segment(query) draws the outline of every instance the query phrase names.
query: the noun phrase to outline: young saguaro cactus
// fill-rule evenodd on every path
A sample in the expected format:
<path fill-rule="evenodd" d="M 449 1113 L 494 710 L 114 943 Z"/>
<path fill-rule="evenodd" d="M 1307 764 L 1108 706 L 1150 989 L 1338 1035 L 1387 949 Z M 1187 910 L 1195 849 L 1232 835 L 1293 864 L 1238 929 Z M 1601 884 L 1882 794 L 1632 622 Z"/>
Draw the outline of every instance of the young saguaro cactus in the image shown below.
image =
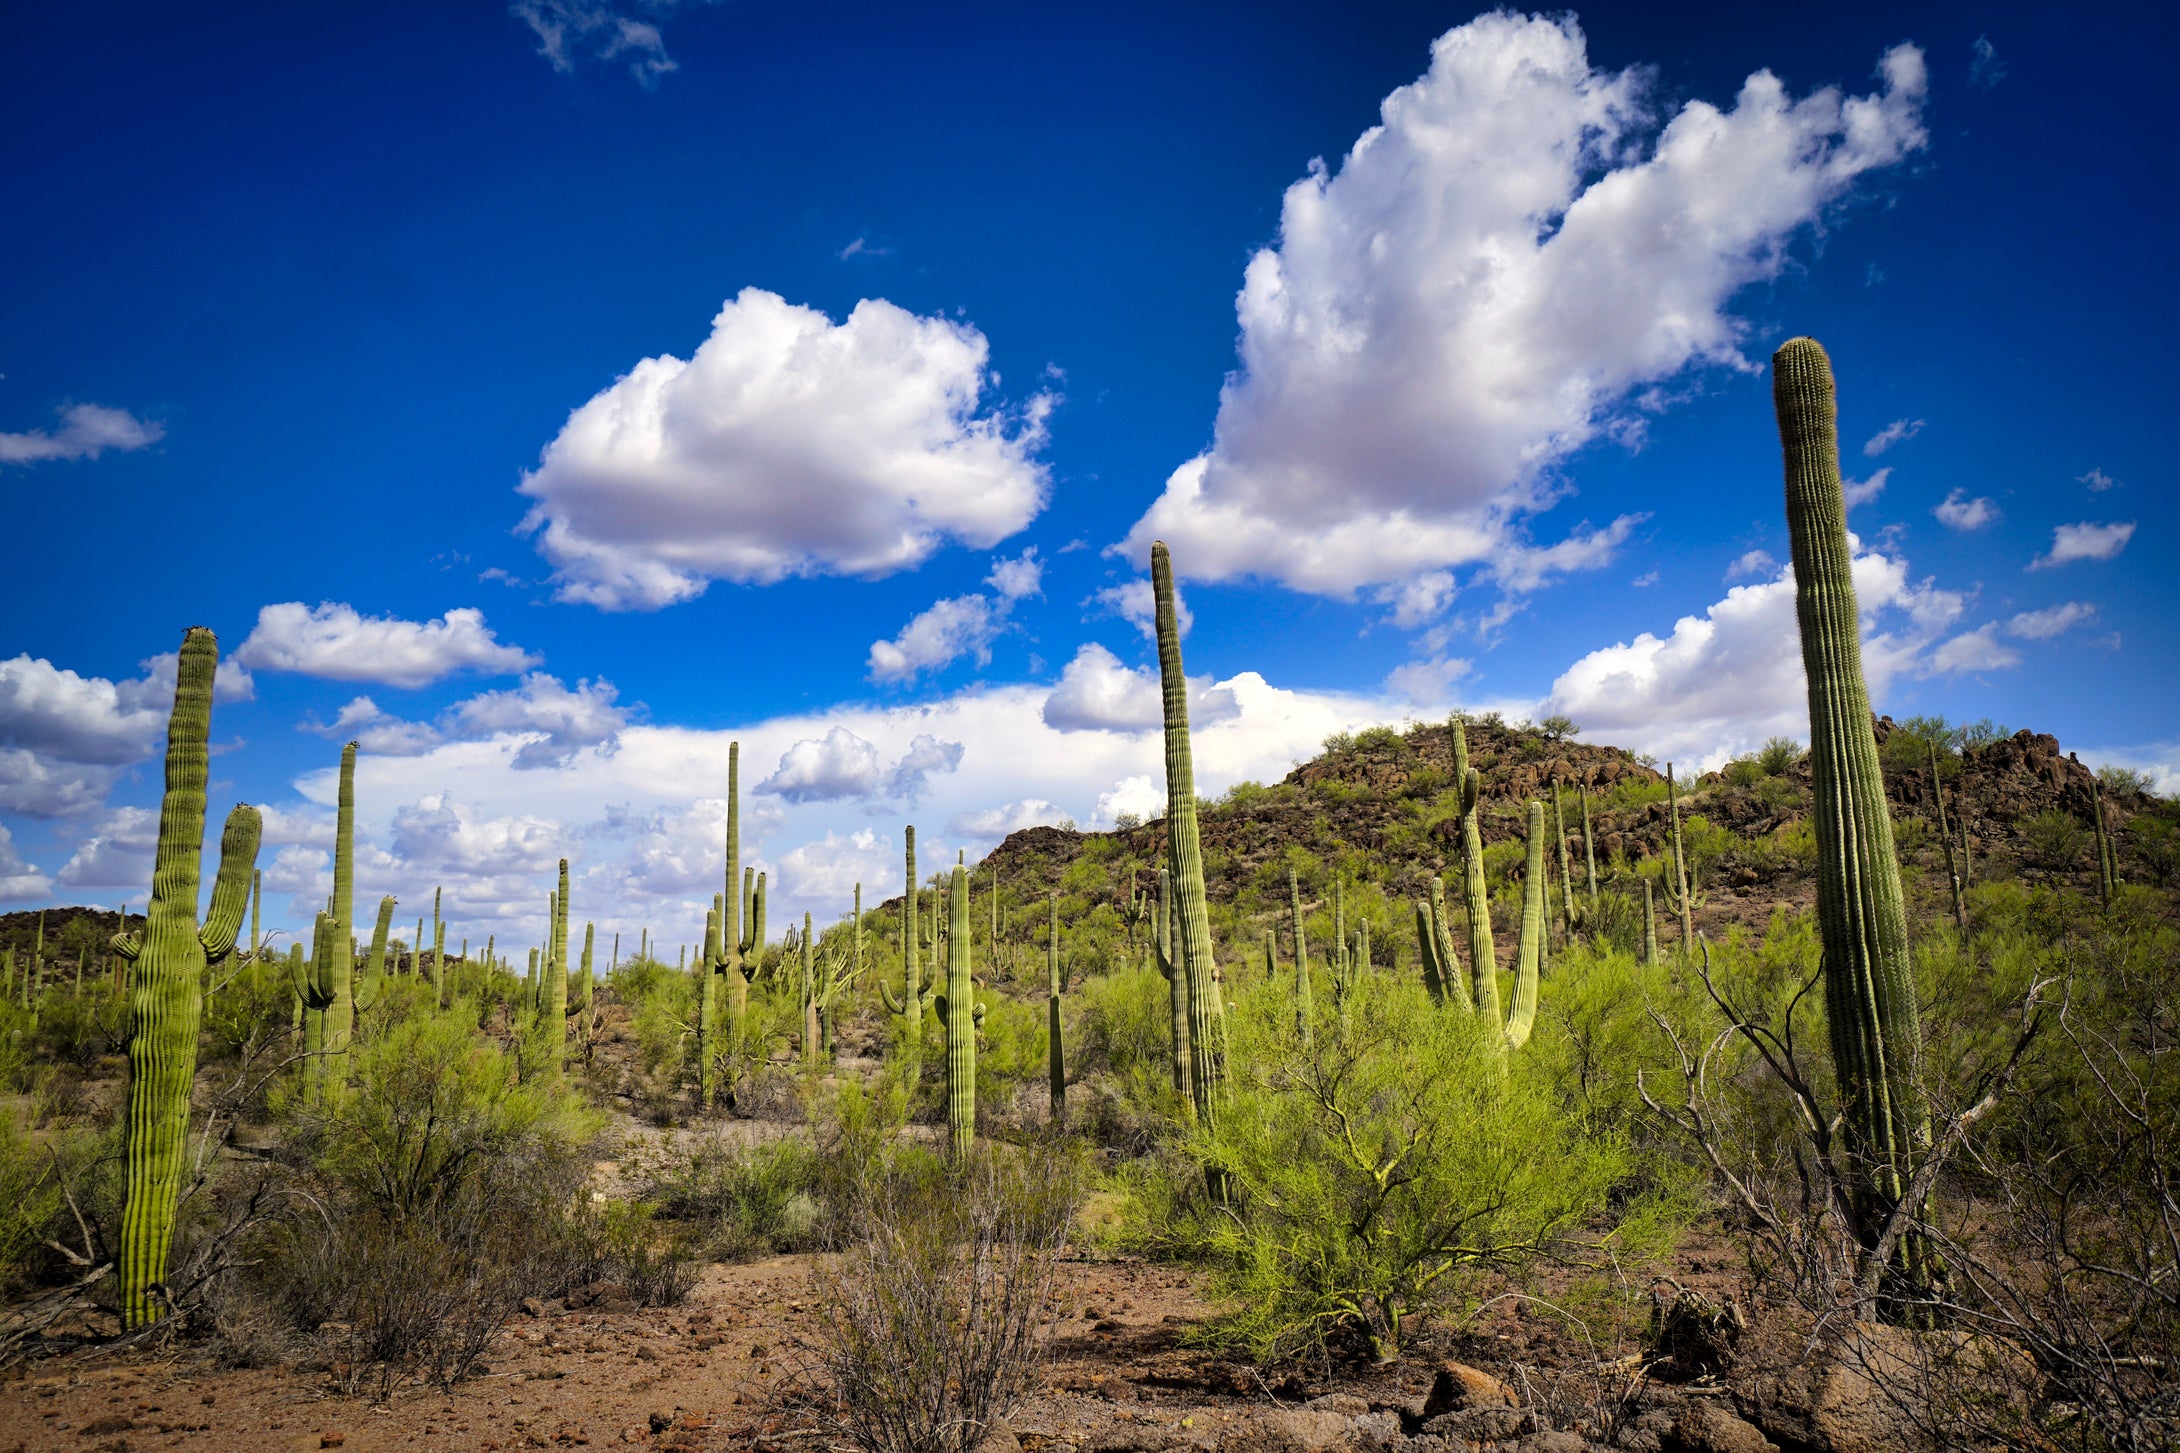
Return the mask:
<path fill-rule="evenodd" d="M 1464 722 L 1457 714 L 1450 725 L 1456 784 L 1461 794 L 1462 884 L 1470 943 L 1470 970 L 1474 1004 L 1494 1024 L 1499 1018 L 1496 953 L 1491 922 L 1489 892 L 1485 879 L 1479 817 L 1481 786 L 1479 771 L 1469 764 Z"/>
<path fill-rule="evenodd" d="M 1785 504 L 1796 587 L 1796 612 L 1808 691 L 1818 864 L 1817 907 L 1823 950 L 1829 1035 L 1842 1097 L 1855 1232 L 1871 1250 L 1905 1191 L 1928 1126 L 1920 1080 L 1922 1044 L 1897 857 L 1862 665 L 1857 608 L 1838 459 L 1835 386 L 1830 361 L 1821 346 L 1807 337 L 1789 340 L 1773 356 L 1773 392 L 1784 460 Z M 1925 1285 L 1933 1270 L 1925 1243 L 1911 1234 L 1896 1249 L 1891 1278 L 1910 1292 Z"/>
<path fill-rule="evenodd" d="M 184 1166 L 201 1011 L 200 988 L 210 968 L 229 957 L 242 924 L 261 833 L 261 816 L 253 806 L 237 805 L 226 821 L 210 910 L 200 925 L 198 911 L 211 707 L 219 651 L 212 631 L 192 627 L 181 644 L 165 762 L 165 785 L 145 929 L 134 949 L 131 982 L 132 1027 L 127 1053 L 130 1075 L 126 1136 L 127 1175 L 119 1263 L 124 1325 L 139 1327 L 158 1318 L 173 1236 L 175 1209 Z"/>
<path fill-rule="evenodd" d="M 1208 1129 L 1215 1117 L 1219 1068 L 1213 1037 L 1218 1011 L 1193 772 L 1185 672 L 1183 666 L 1169 552 L 1162 541 L 1153 543 L 1151 564 L 1155 630 L 1160 664 L 1166 774 L 1168 851 L 1175 894 L 1178 967 L 1186 971 L 1190 1053 L 1190 1090 L 1197 1121 Z"/>
<path fill-rule="evenodd" d="M 976 1103 L 976 1033 L 986 1012 L 983 1005 L 974 1002 L 975 989 L 971 973 L 969 912 L 966 869 L 957 864 L 950 880 L 947 992 L 935 998 L 934 1007 L 945 1029 L 947 1121 L 950 1151 L 957 1160 L 965 1157 L 974 1143 Z"/>
<path fill-rule="evenodd" d="M 908 825 L 905 834 L 905 889 L 902 902 L 902 954 L 904 965 L 904 988 L 898 1000 L 881 977 L 880 992 L 888 1011 L 903 1019 L 903 1051 L 905 1084 L 912 1090 L 920 1082 L 922 1065 L 923 1016 L 931 1000 L 922 979 L 919 945 L 921 930 L 914 826 Z"/>
<path fill-rule="evenodd" d="M 1312 1041 L 1312 1021 L 1314 1017 L 1311 981 L 1301 895 L 1295 869 L 1290 865 L 1288 872 L 1291 919 L 1296 964 L 1294 995 L 1298 1033 L 1302 1043 L 1308 1046 Z"/>
<path fill-rule="evenodd" d="M 1677 903 L 1681 926 L 1683 951 L 1689 951 L 1694 944 L 1693 907 L 1686 858 L 1683 847 L 1676 783 L 1673 764 L 1667 763 L 1667 774 L 1674 873 L 1673 898 Z"/>
<path fill-rule="evenodd" d="M 1548 925 L 1544 809 L 1540 800 L 1532 799 L 1528 805 L 1528 830 L 1522 918 L 1516 958 L 1516 976 L 1505 1032 L 1505 1043 L 1509 1049 L 1520 1049 L 1533 1032 Z"/>
<path fill-rule="evenodd" d="M 1050 1090 L 1050 1112 L 1053 1124 L 1064 1125 L 1066 1118 L 1066 1082 L 1062 1027 L 1061 999 L 1064 990 L 1059 947 L 1059 894 L 1051 894 L 1048 936 L 1048 1071 Z"/>

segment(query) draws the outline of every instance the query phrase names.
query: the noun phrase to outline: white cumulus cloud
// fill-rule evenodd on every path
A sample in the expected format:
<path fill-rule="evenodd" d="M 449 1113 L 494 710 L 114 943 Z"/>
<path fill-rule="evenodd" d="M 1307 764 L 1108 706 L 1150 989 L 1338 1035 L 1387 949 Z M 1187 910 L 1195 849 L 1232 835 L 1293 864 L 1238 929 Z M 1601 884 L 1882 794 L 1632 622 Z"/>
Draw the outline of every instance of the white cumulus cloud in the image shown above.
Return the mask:
<path fill-rule="evenodd" d="M 908 682 L 924 672 L 938 670 L 964 656 L 973 656 L 979 665 L 989 664 L 991 645 L 1006 628 L 1014 603 L 1041 590 L 1042 566 L 1032 547 L 1017 558 L 997 560 L 986 582 L 994 592 L 941 599 L 915 617 L 893 639 L 873 642 L 868 655 L 868 678 L 876 682 Z"/>
<path fill-rule="evenodd" d="M 1163 728 L 1163 698 L 1158 671 L 1153 667 L 1129 668 L 1104 646 L 1091 641 L 1082 645 L 1062 673 L 1061 680 L 1044 700 L 1041 715 L 1046 725 L 1060 732 L 1099 731 L 1139 732 Z M 1189 708 L 1192 730 L 1230 718 L 1239 708 L 1231 689 L 1215 686 L 1209 675 L 1189 679 Z"/>
<path fill-rule="evenodd" d="M 1037 826 L 1054 825 L 1071 820 L 1070 815 L 1053 803 L 1037 797 L 995 807 L 958 814 L 949 822 L 949 829 L 961 837 L 982 843 L 996 841 L 1018 831 Z"/>
<path fill-rule="evenodd" d="M 1558 497 L 1557 466 L 1594 439 L 1639 440 L 1646 412 L 1667 406 L 1662 385 L 1695 365 L 1751 368 L 1738 350 L 1748 328 L 1728 307 L 1741 288 L 1780 273 L 1792 240 L 1869 173 L 1923 147 L 1924 58 L 1907 44 L 1884 54 L 1878 91 L 1853 98 L 1829 87 L 1795 99 L 1768 70 L 1750 75 L 1730 109 L 1689 100 L 1654 130 L 1645 72 L 1593 70 L 1575 22 L 1493 12 L 1439 37 L 1427 75 L 1394 92 L 1336 171 L 1320 164 L 1285 193 L 1278 242 L 1251 259 L 1238 302 L 1241 367 L 1223 387 L 1212 449 L 1180 467 L 1126 541 L 1132 552 L 1165 538 L 1181 571 L 1208 580 L 1250 573 L 1333 596 L 1469 562 L 1496 562 L 1521 533 L 1518 518 Z M 1626 527 L 1613 525 L 1570 564 L 1601 563 Z"/>
<path fill-rule="evenodd" d="M 1931 652 L 1926 670 L 1928 674 L 1951 675 L 2010 668 L 2020 663 L 2020 654 L 1996 640 L 1997 623 L 1989 623 L 1942 642 Z"/>
<path fill-rule="evenodd" d="M 2089 602 L 2068 601 L 2045 608 L 2017 613 L 2007 623 L 2008 633 L 2020 638 L 2034 640 L 2052 639 L 2094 618 L 2097 608 Z"/>
<path fill-rule="evenodd" d="M 2055 526 L 2052 547 L 2047 554 L 2035 557 L 2028 569 L 2050 568 L 2081 560 L 2108 560 L 2117 556 L 2129 541 L 2136 527 L 2134 522 L 2100 524 L 2084 522 Z"/>
<path fill-rule="evenodd" d="M 1968 497 L 1964 489 L 1954 488 L 1933 511 L 1934 516 L 1950 529 L 1965 532 L 1974 531 L 1996 520 L 2000 511 L 1988 497 Z"/>
<path fill-rule="evenodd" d="M 143 660 L 141 678 L 116 681 L 80 674 L 26 654 L 0 662 L 0 809 L 42 818 L 79 816 L 99 809 L 120 770 L 155 753 L 162 746 L 175 691 L 178 656 L 171 652 Z M 224 660 L 215 679 L 214 701 L 247 699 L 253 687 L 246 669 Z"/>
<path fill-rule="evenodd" d="M 0 902 L 18 902 L 42 899 L 52 892 L 52 879 L 21 856 L 6 825 L 0 823 Z"/>
<path fill-rule="evenodd" d="M 1850 508 L 1870 503 L 1880 496 L 1888 483 L 1893 466 L 1885 466 L 1875 469 L 1865 480 L 1843 478 L 1842 482 L 1844 501 Z"/>
<path fill-rule="evenodd" d="M 724 305 L 692 358 L 650 357 L 575 411 L 520 488 L 536 502 L 523 521 L 555 568 L 561 598 L 612 608 L 656 608 L 698 595 L 713 578 L 766 584 L 792 575 L 882 575 L 920 564 L 949 539 L 985 549 L 1023 528 L 1042 508 L 1050 486 L 1038 459 L 1052 396 L 1036 394 L 1018 412 L 986 407 L 988 343 L 968 324 L 916 315 L 882 300 L 865 299 L 841 322 L 752 287 Z"/>
<path fill-rule="evenodd" d="M 127 452 L 147 447 L 164 437 L 163 425 L 137 419 L 126 411 L 93 404 L 76 404 L 61 409 L 62 425 L 57 431 L 34 430 L 14 433 L 0 432 L 0 464 L 93 458 L 108 450 Z"/>
<path fill-rule="evenodd" d="M 792 802 L 825 801 L 868 794 L 877 786 L 882 774 L 876 745 L 844 727 L 834 727 L 822 737 L 797 741 L 782 754 L 776 771 L 757 786 L 759 792 L 776 794 Z"/>
<path fill-rule="evenodd" d="M 389 617 L 365 617 L 347 603 L 325 602 L 313 609 L 298 601 L 262 606 L 256 626 L 234 656 L 244 666 L 342 681 L 382 683 L 399 687 L 422 687 L 465 669 L 491 675 L 513 674 L 537 665 L 540 658 L 496 639 L 479 609 L 451 609 L 440 619 L 418 622 Z"/>

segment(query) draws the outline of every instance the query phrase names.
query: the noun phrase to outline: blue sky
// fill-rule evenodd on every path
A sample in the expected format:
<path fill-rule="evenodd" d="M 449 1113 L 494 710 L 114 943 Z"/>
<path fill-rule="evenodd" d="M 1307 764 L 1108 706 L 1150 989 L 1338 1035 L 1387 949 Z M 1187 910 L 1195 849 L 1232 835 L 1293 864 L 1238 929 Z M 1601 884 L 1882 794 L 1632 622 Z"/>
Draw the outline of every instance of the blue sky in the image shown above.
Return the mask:
<path fill-rule="evenodd" d="M 985 852 L 1010 826 L 1155 809 L 1160 790 L 1143 577 L 1151 537 L 1171 542 L 1190 609 L 1203 785 L 1277 776 L 1335 728 L 1482 707 L 1571 714 L 1596 739 L 1710 764 L 1803 721 L 1765 360 L 1785 336 L 1813 333 L 1836 359 L 1872 679 L 1882 709 L 2027 725 L 2180 786 L 2173 599 L 2159 572 L 2174 513 L 2149 426 L 2168 409 L 2173 273 L 2152 250 L 2174 177 L 2157 137 L 2161 47 L 2034 7 L 1944 6 L 1756 14 L 1741 6 L 1612 6 L 1549 19 L 1423 5 L 1116 7 L 1093 13 L 524 0 L 517 4 L 14 8 L 0 19 L 0 147 L 15 204 L 0 237 L 0 480 L 17 530 L 0 663 L 0 886 L 7 904 L 144 899 L 171 652 L 187 624 L 213 626 L 237 670 L 215 715 L 215 799 L 266 807 L 268 901 L 291 927 L 326 890 L 328 771 L 347 737 L 364 741 L 362 887 L 418 904 L 444 883 L 457 927 L 525 942 L 560 854 L 575 861 L 581 917 L 686 935 L 717 878 L 725 742 L 740 738 L 753 850 L 792 911 L 840 912 L 854 881 L 892 891 L 904 821 L 938 854 Z"/>

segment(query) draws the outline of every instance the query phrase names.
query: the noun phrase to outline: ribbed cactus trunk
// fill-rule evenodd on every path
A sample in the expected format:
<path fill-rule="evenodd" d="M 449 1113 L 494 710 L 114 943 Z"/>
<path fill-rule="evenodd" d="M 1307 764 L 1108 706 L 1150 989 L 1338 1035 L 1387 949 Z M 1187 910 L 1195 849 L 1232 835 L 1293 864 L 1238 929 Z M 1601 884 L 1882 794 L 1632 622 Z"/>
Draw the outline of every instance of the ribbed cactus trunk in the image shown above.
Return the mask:
<path fill-rule="evenodd" d="M 1589 906 L 1594 915 L 1598 906 L 1598 892 L 1594 845 L 1588 795 L 1586 783 L 1578 784 L 1582 833 L 1586 866 L 1586 883 Z"/>
<path fill-rule="evenodd" d="M 1533 799 L 1528 803 L 1527 848 L 1521 927 L 1516 954 L 1516 975 L 1504 1039 L 1509 1048 L 1517 1049 L 1526 1043 L 1534 1027 L 1548 925 L 1544 812 L 1541 801 Z"/>
<path fill-rule="evenodd" d="M 2093 778 L 2092 783 L 2096 848 L 2097 852 L 2101 903 L 2109 907 L 2116 894 L 2117 877 L 2115 856 L 2112 850 L 2107 828 L 2100 782 Z"/>
<path fill-rule="evenodd" d="M 1830 361 L 1815 340 L 1797 337 L 1774 354 L 1774 397 L 1784 457 L 1785 501 L 1796 586 L 1796 610 L 1808 689 L 1818 865 L 1817 904 L 1822 943 L 1830 1040 L 1842 1095 L 1856 1232 L 1870 1248 L 1904 1193 L 1928 1127 L 1920 1079 L 1922 1045 L 1897 859 L 1861 660 L 1858 617 L 1837 452 L 1836 401 Z M 1927 1285 L 1933 1270 L 1924 1240 L 1911 1236 L 1902 1241 L 1888 1279 L 1909 1299 Z"/>
<path fill-rule="evenodd" d="M 1461 792 L 1462 887 L 1470 942 L 1470 972 L 1475 1006 L 1492 1024 L 1500 1021 L 1500 1004 L 1496 977 L 1497 966 L 1480 834 L 1480 773 L 1469 764 L 1464 722 L 1456 715 L 1450 726 L 1457 789 Z"/>
<path fill-rule="evenodd" d="M 903 1019 L 903 1069 L 905 1085 L 912 1094 L 921 1080 L 922 1062 L 923 1017 L 925 1002 L 920 953 L 921 919 L 914 826 L 908 825 L 905 832 L 905 884 L 902 906 L 901 948 L 904 967 L 903 995 L 897 1000 L 881 979 L 881 996 L 890 1012 Z"/>
<path fill-rule="evenodd" d="M 1311 979 L 1301 897 L 1296 871 L 1290 865 L 1288 879 L 1295 964 L 1294 1000 L 1299 1038 L 1305 1046 L 1312 1042 L 1312 1023 L 1314 1016 Z"/>
<path fill-rule="evenodd" d="M 950 1152 L 958 1160 L 966 1157 L 974 1143 L 976 1103 L 976 1019 L 970 949 L 970 924 L 966 868 L 958 865 L 953 870 L 949 895 L 947 992 L 938 1005 L 945 1026 L 947 1119 Z"/>
<path fill-rule="evenodd" d="M 208 972 L 232 951 L 249 895 L 261 826 L 258 811 L 242 804 L 229 817 L 222 836 L 222 856 L 208 913 L 200 928 L 198 910 L 212 696 L 218 656 L 216 639 L 208 629 L 191 628 L 182 642 L 165 762 L 165 781 L 147 921 L 135 958 L 131 985 L 132 1029 L 128 1047 L 130 1082 L 126 1136 L 127 1175 L 119 1260 L 122 1313 L 125 1326 L 140 1327 L 160 1316 L 180 1182 L 184 1172 L 203 983 Z"/>
<path fill-rule="evenodd" d="M 344 1056 L 352 1036 L 355 1018 L 353 935 L 354 828 L 355 810 L 354 781 L 358 744 L 352 741 L 344 746 L 339 767 L 333 901 L 330 910 L 334 926 L 326 974 L 333 1000 L 326 1010 L 324 1048 L 328 1056 Z M 342 1072 L 335 1068 L 346 1061 L 337 1058 L 327 1062 L 324 1074 L 338 1079 Z"/>
<path fill-rule="evenodd" d="M 1066 1120 L 1066 1079 L 1062 1023 L 1062 1001 L 1063 988 L 1059 942 L 1059 897 L 1055 892 L 1050 899 L 1048 938 L 1048 1073 L 1050 1092 L 1050 1113 L 1054 1125 L 1064 1125 Z"/>
<path fill-rule="evenodd" d="M 1155 629 L 1160 666 L 1168 808 L 1167 819 L 1169 854 L 1176 903 L 1177 971 L 1186 973 L 1190 1060 L 1190 1091 L 1197 1121 L 1209 1128 L 1216 1114 L 1219 1069 L 1214 1037 L 1218 1012 L 1193 773 L 1186 682 L 1181 651 L 1170 558 L 1164 542 L 1154 542 L 1151 561 Z"/>
<path fill-rule="evenodd" d="M 728 796 L 724 840 L 723 890 L 720 899 L 720 940 L 717 956 L 708 960 L 701 993 L 704 1006 L 715 1014 L 723 1008 L 725 1038 L 723 1047 L 729 1054 L 729 1063 L 739 1065 L 747 1012 L 749 978 L 745 970 L 745 916 L 754 920 L 754 905 L 744 901 L 753 896 L 753 888 L 744 882 L 739 825 L 739 741 L 729 743 Z M 718 1054 L 716 1049 L 707 1057 L 703 1093 L 704 1105 L 709 1108 L 717 1094 Z M 737 1085 L 727 1085 L 728 1102 L 733 1102 Z M 748 916 L 743 912 L 745 905 L 753 909 Z"/>
<path fill-rule="evenodd" d="M 1563 811 L 1561 784 L 1556 777 L 1553 782 L 1552 801 L 1554 832 L 1557 849 L 1560 884 L 1562 891 L 1563 944 L 1571 944 L 1577 915 L 1570 855 Z"/>
<path fill-rule="evenodd" d="M 1643 936 L 1643 963 L 1655 966 L 1659 957 L 1653 887 L 1647 877 L 1643 882 L 1644 913 Z"/>
<path fill-rule="evenodd" d="M 1177 913 L 1170 870 L 1162 867 L 1159 876 L 1158 921 L 1154 944 L 1157 966 L 1169 985 L 1171 1071 L 1175 1090 L 1186 1100 L 1190 1095 L 1191 1067 L 1188 989 L 1185 966 L 1179 956 Z"/>
<path fill-rule="evenodd" d="M 1935 744 L 1926 742 L 1930 769 L 1932 794 L 1937 823 L 1938 836 L 1944 852 L 1956 926 L 1964 935 L 1967 929 L 1962 879 L 1948 822 Z"/>
<path fill-rule="evenodd" d="M 1681 826 L 1673 764 L 1667 763 L 1671 839 L 1675 885 L 1681 928 L 1681 943 L 1683 952 L 1693 951 L 1694 937 L 1690 884 L 1683 847 Z"/>
<path fill-rule="evenodd" d="M 803 1059 L 807 1066 L 817 1066 L 820 1056 L 821 1024 L 821 1008 L 819 1000 L 812 915 L 806 910 L 800 943 L 800 973 L 803 1016 Z"/>

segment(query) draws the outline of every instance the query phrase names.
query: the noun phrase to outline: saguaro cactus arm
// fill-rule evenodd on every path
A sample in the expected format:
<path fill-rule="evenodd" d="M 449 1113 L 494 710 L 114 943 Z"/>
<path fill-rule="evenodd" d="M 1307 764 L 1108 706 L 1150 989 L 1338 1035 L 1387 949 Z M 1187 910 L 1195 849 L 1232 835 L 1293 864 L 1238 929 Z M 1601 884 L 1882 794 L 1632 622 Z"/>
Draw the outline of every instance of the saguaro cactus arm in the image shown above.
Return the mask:
<path fill-rule="evenodd" d="M 1537 1008 L 1547 921 L 1544 812 L 1541 801 L 1532 799 L 1528 805 L 1528 838 L 1520 939 L 1518 943 L 1516 976 L 1504 1040 L 1510 1049 L 1520 1049 L 1532 1034 Z"/>

